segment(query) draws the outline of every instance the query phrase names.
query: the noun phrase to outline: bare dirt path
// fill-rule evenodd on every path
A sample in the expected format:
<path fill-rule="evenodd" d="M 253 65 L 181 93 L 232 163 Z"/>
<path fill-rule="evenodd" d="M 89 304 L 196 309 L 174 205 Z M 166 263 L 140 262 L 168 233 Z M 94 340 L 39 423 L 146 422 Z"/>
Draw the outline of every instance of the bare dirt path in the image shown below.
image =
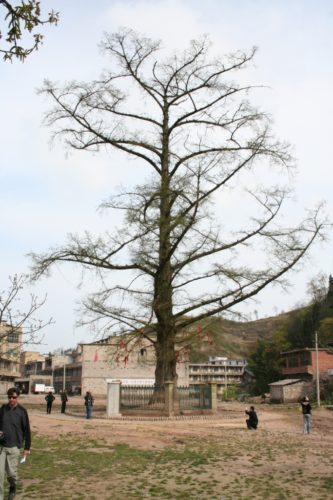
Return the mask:
<path fill-rule="evenodd" d="M 40 411 L 30 410 L 32 430 L 41 435 L 54 436 L 67 433 L 99 437 L 102 432 L 106 441 L 111 444 L 121 442 L 133 446 L 145 448 L 166 446 L 173 442 L 176 436 L 194 435 L 198 437 L 209 434 L 219 436 L 222 429 L 245 430 L 245 417 L 243 404 L 232 403 L 223 405 L 216 417 L 191 417 L 176 419 L 116 419 L 94 418 L 89 421 L 85 419 L 82 410 L 82 416 L 63 415 L 55 411 L 51 415 L 47 415 Z M 258 407 L 259 425 L 258 432 L 264 431 L 286 435 L 298 436 L 303 440 L 302 427 L 302 416 L 300 411 L 267 406 Z M 325 409 L 315 409 L 313 417 L 313 430 L 309 438 L 319 442 L 323 437 L 328 442 L 333 442 L 333 412 Z"/>

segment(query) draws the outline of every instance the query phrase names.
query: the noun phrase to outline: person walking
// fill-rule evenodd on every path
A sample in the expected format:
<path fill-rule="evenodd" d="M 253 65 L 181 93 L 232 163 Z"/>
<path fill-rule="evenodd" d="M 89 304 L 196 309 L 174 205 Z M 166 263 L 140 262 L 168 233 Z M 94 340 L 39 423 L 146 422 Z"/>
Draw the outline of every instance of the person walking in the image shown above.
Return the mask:
<path fill-rule="evenodd" d="M 3 405 L 0 409 L 0 434 L 1 438 L 0 445 L 0 500 L 4 500 L 4 484 L 6 475 L 9 485 L 9 500 L 13 499 L 16 495 L 18 459 L 24 442 L 23 461 L 27 457 L 30 451 L 31 443 L 31 436 L 29 419 L 28 414 L 26 409 L 18 403 L 19 391 L 17 388 L 11 388 L 7 391 L 8 403 Z"/>
<path fill-rule="evenodd" d="M 49 391 L 45 398 L 47 405 L 46 410 L 47 414 L 51 414 L 52 407 L 53 401 L 56 399 L 51 391 Z"/>
<path fill-rule="evenodd" d="M 256 430 L 258 425 L 258 419 L 254 406 L 250 406 L 250 410 L 246 409 L 245 412 L 248 416 L 249 418 L 246 420 L 247 428 L 251 430 Z"/>
<path fill-rule="evenodd" d="M 301 402 L 301 406 L 303 417 L 303 433 L 305 434 L 309 434 L 311 430 L 311 405 L 307 396 L 304 396 Z"/>
<path fill-rule="evenodd" d="M 65 391 L 61 391 L 60 395 L 61 399 L 61 413 L 65 413 L 66 409 L 66 405 L 68 401 L 68 399 L 66 391 L 64 390 Z"/>
<path fill-rule="evenodd" d="M 87 391 L 85 396 L 84 397 L 85 404 L 86 410 L 86 417 L 87 419 L 91 419 L 92 417 L 92 411 L 93 407 L 94 399 L 90 391 Z"/>

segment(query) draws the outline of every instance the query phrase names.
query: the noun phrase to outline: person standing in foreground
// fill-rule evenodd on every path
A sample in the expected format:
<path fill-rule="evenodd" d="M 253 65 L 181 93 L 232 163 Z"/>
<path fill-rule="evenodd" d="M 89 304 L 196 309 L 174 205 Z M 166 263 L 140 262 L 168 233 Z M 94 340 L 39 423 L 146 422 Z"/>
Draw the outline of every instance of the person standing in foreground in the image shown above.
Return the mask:
<path fill-rule="evenodd" d="M 53 402 L 55 399 L 55 398 L 52 392 L 50 390 L 47 395 L 46 394 L 45 399 L 47 403 L 47 410 L 46 408 L 47 414 L 51 414 L 52 406 Z"/>
<path fill-rule="evenodd" d="M 0 500 L 4 499 L 4 485 L 5 475 L 7 475 L 7 479 L 9 483 L 9 494 L 8 499 L 12 499 L 16 496 L 17 474 L 17 469 L 20 450 L 24 441 L 24 446 L 23 459 L 27 457 L 30 451 L 31 441 L 31 437 L 29 419 L 27 411 L 24 407 L 18 404 L 19 390 L 15 388 L 11 388 L 7 391 L 8 399 L 8 404 L 4 404 L 0 409 L 0 435 L 2 435 L 0 443 Z"/>
<path fill-rule="evenodd" d="M 248 416 L 249 417 L 246 421 L 247 425 L 247 428 L 252 430 L 256 430 L 258 425 L 258 419 L 254 406 L 252 406 L 251 405 L 250 410 L 246 409 L 245 412 Z"/>
<path fill-rule="evenodd" d="M 304 434 L 308 433 L 309 434 L 311 430 L 311 407 L 308 396 L 304 396 L 301 402 L 301 405 L 303 417 L 303 432 Z"/>
<path fill-rule="evenodd" d="M 86 418 L 88 419 L 92 418 L 92 412 L 94 399 L 91 393 L 92 392 L 87 391 L 85 396 L 84 398 L 86 410 Z"/>
<path fill-rule="evenodd" d="M 60 394 L 61 398 L 61 413 L 65 413 L 67 401 L 68 401 L 67 394 L 65 390 L 60 392 L 62 393 Z"/>

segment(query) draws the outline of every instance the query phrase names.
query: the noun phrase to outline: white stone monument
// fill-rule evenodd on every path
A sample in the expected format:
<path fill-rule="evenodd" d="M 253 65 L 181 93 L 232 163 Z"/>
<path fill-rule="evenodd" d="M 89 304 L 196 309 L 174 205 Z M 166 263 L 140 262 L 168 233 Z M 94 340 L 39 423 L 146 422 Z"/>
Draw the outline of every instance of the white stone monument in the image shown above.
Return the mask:
<path fill-rule="evenodd" d="M 110 418 L 121 417 L 120 408 L 120 388 L 121 382 L 113 380 L 107 380 L 107 417 Z"/>

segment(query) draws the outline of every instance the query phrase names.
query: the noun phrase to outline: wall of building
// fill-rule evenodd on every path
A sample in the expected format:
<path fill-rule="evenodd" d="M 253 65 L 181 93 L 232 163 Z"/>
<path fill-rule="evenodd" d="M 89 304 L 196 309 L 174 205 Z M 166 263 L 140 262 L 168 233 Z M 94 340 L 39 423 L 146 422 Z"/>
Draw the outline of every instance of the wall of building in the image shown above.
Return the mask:
<path fill-rule="evenodd" d="M 333 354 L 327 351 L 318 350 L 318 358 L 319 370 L 321 374 L 326 373 L 329 369 L 333 369 Z M 313 373 L 315 376 L 316 370 L 316 353 L 315 351 L 311 351 L 312 365 L 313 369 Z"/>
<path fill-rule="evenodd" d="M 295 402 L 299 401 L 304 394 L 305 388 L 305 384 L 302 382 L 292 384 L 284 385 L 270 385 L 270 392 L 271 395 L 270 400 L 276 403 L 284 403 Z"/>
<path fill-rule="evenodd" d="M 127 379 L 155 379 L 155 357 L 154 350 L 150 347 L 146 347 L 139 346 L 128 352 L 112 345 L 95 343 L 97 344 L 82 344 L 82 395 L 87 391 L 91 391 L 95 395 L 106 395 L 107 387 L 107 379 Z M 181 362 L 177 364 L 178 385 L 189 385 L 188 364 Z"/>
<path fill-rule="evenodd" d="M 272 402 L 276 402 L 279 403 L 283 401 L 283 393 L 282 386 L 278 386 L 274 385 L 276 386 L 270 386 L 270 399 Z"/>
<path fill-rule="evenodd" d="M 19 328 L 13 330 L 13 328 L 5 322 L 0 322 L 0 377 L 3 384 L 3 391 L 8 385 L 12 387 L 15 377 L 20 376 L 20 359 L 22 336 L 22 330 Z"/>
<path fill-rule="evenodd" d="M 300 399 L 304 394 L 303 395 L 304 389 L 304 384 L 300 382 L 300 383 L 291 384 L 291 385 L 284 386 L 283 391 L 284 396 L 283 397 L 283 402 L 287 403 L 290 402 L 296 402 L 300 400 Z"/>

